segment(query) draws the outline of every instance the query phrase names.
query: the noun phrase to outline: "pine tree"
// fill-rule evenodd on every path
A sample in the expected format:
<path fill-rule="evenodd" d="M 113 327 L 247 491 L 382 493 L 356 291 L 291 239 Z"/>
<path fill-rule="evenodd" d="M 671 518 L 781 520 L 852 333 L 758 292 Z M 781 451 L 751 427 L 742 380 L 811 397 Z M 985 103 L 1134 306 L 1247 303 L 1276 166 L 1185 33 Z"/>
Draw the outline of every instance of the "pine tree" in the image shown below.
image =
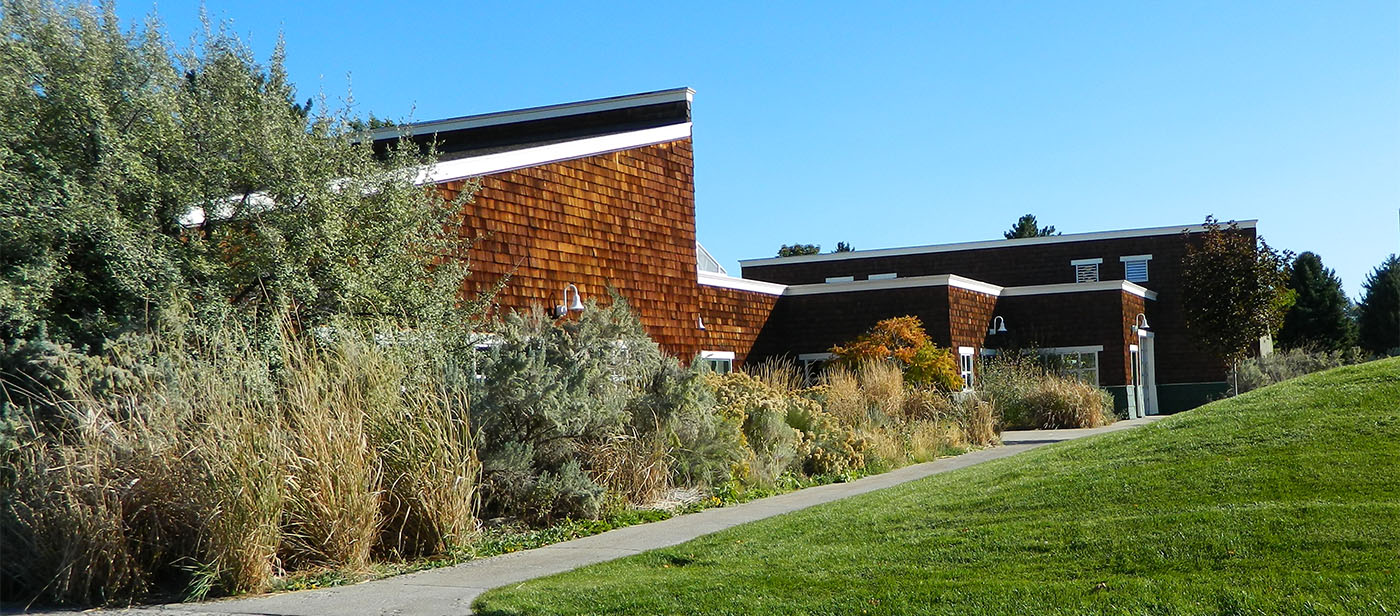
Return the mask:
<path fill-rule="evenodd" d="M 1363 299 L 1358 307 L 1359 335 L 1360 345 L 1367 350 L 1380 354 L 1395 353 L 1400 347 L 1400 258 L 1392 254 L 1369 276 L 1363 287 Z"/>
<path fill-rule="evenodd" d="M 1331 269 L 1325 268 L 1319 256 L 1311 252 L 1302 252 L 1291 266 L 1289 286 L 1296 294 L 1295 304 L 1286 315 L 1278 337 L 1280 346 L 1288 348 L 1308 348 L 1320 350 L 1336 350 L 1348 348 L 1355 344 L 1356 326 L 1350 315 L 1350 303 L 1343 290 L 1341 281 Z"/>
<path fill-rule="evenodd" d="M 1059 235 L 1054 226 L 1039 227 L 1035 215 L 1027 213 L 1018 219 L 1018 220 L 1009 231 L 1004 232 L 1004 238 L 1011 239 L 1041 237 Z"/>

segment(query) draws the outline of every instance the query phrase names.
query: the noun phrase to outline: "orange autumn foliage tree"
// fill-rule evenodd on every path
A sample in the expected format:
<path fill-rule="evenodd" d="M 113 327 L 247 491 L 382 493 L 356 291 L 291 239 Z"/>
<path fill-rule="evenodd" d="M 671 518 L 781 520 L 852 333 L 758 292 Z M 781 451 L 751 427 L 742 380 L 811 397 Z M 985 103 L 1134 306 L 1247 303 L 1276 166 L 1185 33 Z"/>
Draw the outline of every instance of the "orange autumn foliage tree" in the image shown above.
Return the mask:
<path fill-rule="evenodd" d="M 938 347 L 926 333 L 919 318 L 912 315 L 886 319 L 879 322 L 868 331 L 847 344 L 833 346 L 830 350 L 838 363 L 853 367 L 866 362 L 893 361 L 901 365 L 906 383 L 921 386 L 932 386 L 945 391 L 956 391 L 964 386 L 951 350 Z"/>

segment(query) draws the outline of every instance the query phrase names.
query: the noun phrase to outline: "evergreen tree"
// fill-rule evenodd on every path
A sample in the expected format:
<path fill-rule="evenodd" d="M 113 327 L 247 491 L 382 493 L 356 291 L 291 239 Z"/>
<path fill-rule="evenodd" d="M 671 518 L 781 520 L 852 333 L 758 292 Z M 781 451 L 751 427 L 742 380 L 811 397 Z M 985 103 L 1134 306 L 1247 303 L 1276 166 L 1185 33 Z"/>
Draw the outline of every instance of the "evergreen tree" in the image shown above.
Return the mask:
<path fill-rule="evenodd" d="M 1358 312 L 1360 345 L 1367 350 L 1380 354 L 1395 353 L 1400 347 L 1400 258 L 1392 254 L 1369 276 L 1363 287 L 1363 295 Z"/>
<path fill-rule="evenodd" d="M 820 254 L 820 245 L 808 244 L 797 244 L 789 245 L 783 244 L 778 252 L 777 257 L 784 257 Z"/>
<path fill-rule="evenodd" d="M 1054 226 L 1039 227 L 1035 216 L 1029 213 L 1019 218 L 1018 220 L 1009 231 L 1004 232 L 1004 237 L 1007 239 L 1029 238 L 1059 235 Z"/>
<path fill-rule="evenodd" d="M 1336 350 L 1348 348 L 1355 344 L 1356 326 L 1350 315 L 1350 303 L 1343 290 L 1341 281 L 1331 269 L 1325 268 L 1319 256 L 1311 252 L 1302 252 L 1291 265 L 1289 286 L 1296 294 L 1295 303 L 1286 315 L 1278 337 L 1279 346 L 1290 348 L 1307 348 L 1321 350 Z"/>
<path fill-rule="evenodd" d="M 838 242 L 837 247 L 833 251 L 833 253 L 852 252 L 855 250 L 852 245 L 846 242 Z"/>

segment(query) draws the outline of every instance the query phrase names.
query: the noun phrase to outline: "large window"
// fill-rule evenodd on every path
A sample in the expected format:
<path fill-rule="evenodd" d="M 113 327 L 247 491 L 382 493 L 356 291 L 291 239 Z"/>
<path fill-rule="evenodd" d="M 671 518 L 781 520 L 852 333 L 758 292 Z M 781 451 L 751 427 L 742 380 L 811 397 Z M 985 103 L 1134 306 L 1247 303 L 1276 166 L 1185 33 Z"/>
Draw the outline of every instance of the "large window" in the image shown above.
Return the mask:
<path fill-rule="evenodd" d="M 832 353 L 826 352 L 821 353 L 798 354 L 798 361 L 802 370 L 804 381 L 807 385 L 815 384 L 825 366 L 834 356 Z"/>
<path fill-rule="evenodd" d="M 1097 386 L 1099 382 L 1099 369 L 1098 354 L 1102 349 L 1101 345 L 1091 347 L 1074 347 L 1043 349 L 1042 353 L 1048 355 L 1055 370 L 1062 375 L 1079 380 L 1087 384 Z"/>

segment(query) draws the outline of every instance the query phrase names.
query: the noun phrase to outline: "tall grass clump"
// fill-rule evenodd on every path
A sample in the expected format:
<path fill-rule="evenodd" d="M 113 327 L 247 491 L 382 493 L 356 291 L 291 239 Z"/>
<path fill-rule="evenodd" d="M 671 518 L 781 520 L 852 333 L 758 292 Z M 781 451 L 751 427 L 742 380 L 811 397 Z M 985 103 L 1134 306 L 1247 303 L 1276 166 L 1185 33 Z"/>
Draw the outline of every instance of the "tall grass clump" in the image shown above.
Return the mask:
<path fill-rule="evenodd" d="M 0 525 L 5 547 L 3 592 L 7 598 L 78 604 L 122 603 L 149 597 L 196 597 L 263 590 L 277 576 L 301 567 L 364 568 L 375 552 L 407 557 L 440 552 L 469 538 L 476 529 L 473 507 L 478 471 L 464 399 L 447 395 L 445 373 L 429 353 L 383 345 L 346 328 L 330 340 L 318 340 L 285 322 L 279 340 L 261 344 L 233 325 L 196 329 L 169 317 L 152 334 L 124 335 L 99 357 L 66 352 L 45 358 L 61 386 L 26 394 L 40 404 L 6 405 Z M 35 380 L 4 377 L 6 400 Z"/>
<path fill-rule="evenodd" d="M 1036 428 L 1041 429 L 1098 427 L 1115 421 L 1111 396 L 1102 389 L 1055 373 L 1036 357 L 1009 353 L 983 362 L 983 377 L 980 384 L 982 397 L 995 408 L 990 411 L 1000 415 L 1000 422 L 1007 428 Z"/>

